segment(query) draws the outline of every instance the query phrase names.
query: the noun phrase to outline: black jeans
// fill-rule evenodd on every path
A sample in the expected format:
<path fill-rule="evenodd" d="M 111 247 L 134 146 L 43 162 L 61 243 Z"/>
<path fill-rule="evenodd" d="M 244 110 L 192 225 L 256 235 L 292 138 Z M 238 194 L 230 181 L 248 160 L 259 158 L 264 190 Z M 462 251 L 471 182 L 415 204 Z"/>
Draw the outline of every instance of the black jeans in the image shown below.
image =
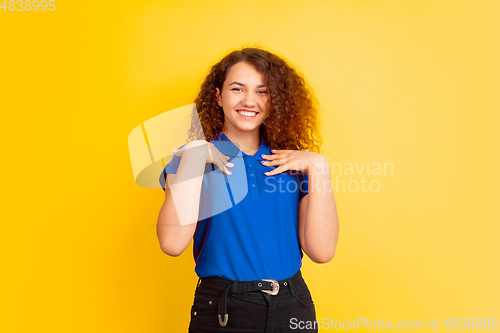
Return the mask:
<path fill-rule="evenodd" d="M 243 291 L 240 281 L 239 289 L 235 289 L 235 281 L 216 277 L 203 278 L 199 279 L 195 294 L 193 305 L 191 309 L 191 320 L 189 328 L 189 333 L 255 333 L 317 332 L 315 306 L 308 288 L 299 270 L 293 277 L 279 281 L 280 286 L 278 294 L 270 295 L 259 290 L 251 291 Z M 259 285 L 263 288 L 269 288 L 270 283 L 255 280 L 255 285 Z M 224 321 L 224 313 L 227 313 L 227 323 L 223 327 Z M 313 329 L 303 329 L 306 327 L 313 327 Z M 218 317 L 222 312 L 221 321 Z"/>

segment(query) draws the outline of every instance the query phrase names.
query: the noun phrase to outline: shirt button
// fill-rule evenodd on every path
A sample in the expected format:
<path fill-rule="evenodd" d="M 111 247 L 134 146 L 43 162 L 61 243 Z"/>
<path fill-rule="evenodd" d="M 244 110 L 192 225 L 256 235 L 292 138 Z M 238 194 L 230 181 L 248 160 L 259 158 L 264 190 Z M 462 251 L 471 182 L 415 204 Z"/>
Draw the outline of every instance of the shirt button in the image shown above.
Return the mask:
<path fill-rule="evenodd" d="M 197 314 L 197 312 L 194 312 L 194 316 L 198 315 Z"/>
<path fill-rule="evenodd" d="M 208 305 L 212 305 L 212 301 L 207 302 L 210 304 Z"/>
<path fill-rule="evenodd" d="M 253 167 L 253 164 L 250 164 L 247 166 L 252 167 Z"/>
<path fill-rule="evenodd" d="M 254 184 L 252 184 L 251 187 L 254 188 L 257 186 Z"/>
<path fill-rule="evenodd" d="M 250 174 L 250 177 L 254 177 L 254 174 Z"/>

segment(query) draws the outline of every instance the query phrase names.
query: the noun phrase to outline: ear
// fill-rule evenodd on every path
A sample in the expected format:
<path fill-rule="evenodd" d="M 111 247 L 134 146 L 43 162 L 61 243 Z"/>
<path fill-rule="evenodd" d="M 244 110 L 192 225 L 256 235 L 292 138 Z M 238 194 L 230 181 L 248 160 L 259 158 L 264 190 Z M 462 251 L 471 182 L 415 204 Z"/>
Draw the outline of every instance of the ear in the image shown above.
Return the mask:
<path fill-rule="evenodd" d="M 214 88 L 216 89 L 216 101 L 219 106 L 222 107 L 221 95 L 218 87 Z"/>

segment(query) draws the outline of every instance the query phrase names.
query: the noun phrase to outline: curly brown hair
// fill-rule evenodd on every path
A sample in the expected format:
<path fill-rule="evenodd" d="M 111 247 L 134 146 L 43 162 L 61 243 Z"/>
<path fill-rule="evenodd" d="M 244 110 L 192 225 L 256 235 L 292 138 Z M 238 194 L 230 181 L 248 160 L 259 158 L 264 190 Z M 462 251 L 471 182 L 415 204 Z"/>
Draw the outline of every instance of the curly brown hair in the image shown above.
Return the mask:
<path fill-rule="evenodd" d="M 231 66 L 239 62 L 244 61 L 254 66 L 257 71 L 263 75 L 265 84 L 270 92 L 271 102 L 271 114 L 261 125 L 259 130 L 260 136 L 267 145 L 275 149 L 296 150 L 306 150 L 320 152 L 322 140 L 319 132 L 320 128 L 318 120 L 318 103 L 312 89 L 297 69 L 290 65 L 285 60 L 270 52 L 260 48 L 252 47 L 234 51 L 230 53 L 212 67 L 204 82 L 202 83 L 200 92 L 194 101 L 196 108 L 191 117 L 199 117 L 202 133 L 199 127 L 192 126 L 188 134 L 191 139 L 204 136 L 207 141 L 214 137 L 218 132 L 223 130 L 224 118 L 223 110 L 216 102 L 216 87 L 222 92 L 222 87 Z"/>

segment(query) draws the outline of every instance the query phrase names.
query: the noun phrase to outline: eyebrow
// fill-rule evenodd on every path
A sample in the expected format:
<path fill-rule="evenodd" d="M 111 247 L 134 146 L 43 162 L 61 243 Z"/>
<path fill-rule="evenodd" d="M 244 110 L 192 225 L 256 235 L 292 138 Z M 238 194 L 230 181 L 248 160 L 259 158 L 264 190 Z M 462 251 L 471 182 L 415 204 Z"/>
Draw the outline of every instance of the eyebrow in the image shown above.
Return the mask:
<path fill-rule="evenodd" d="M 245 85 L 239 82 L 235 81 L 231 83 L 227 86 L 229 86 L 235 84 L 239 85 L 240 86 L 245 86 Z M 266 86 L 263 84 L 260 85 L 256 87 L 259 88 L 261 88 Z"/>

